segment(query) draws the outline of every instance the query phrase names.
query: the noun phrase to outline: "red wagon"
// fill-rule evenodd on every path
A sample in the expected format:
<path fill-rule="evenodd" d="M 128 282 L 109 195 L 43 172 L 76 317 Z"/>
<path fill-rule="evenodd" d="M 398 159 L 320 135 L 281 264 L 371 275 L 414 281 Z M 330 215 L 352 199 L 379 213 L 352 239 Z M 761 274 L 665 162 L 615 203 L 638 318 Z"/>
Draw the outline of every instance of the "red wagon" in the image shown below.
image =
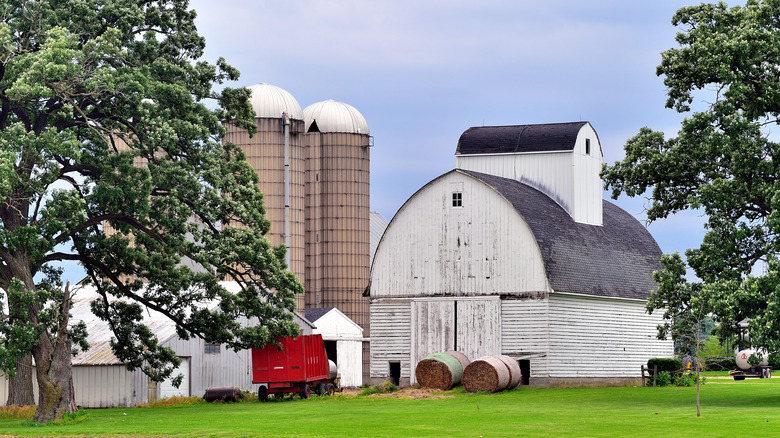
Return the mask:
<path fill-rule="evenodd" d="M 317 393 L 321 395 L 326 393 L 331 395 L 336 391 L 337 379 L 337 372 L 334 365 L 328 360 L 321 334 L 281 338 L 276 340 L 282 347 L 281 351 L 276 345 L 270 344 L 261 349 L 252 349 L 252 365 L 253 369 L 252 378 L 253 383 L 261 385 L 257 392 L 261 401 L 267 400 L 268 395 L 282 393 L 297 393 L 303 398 L 309 398 L 312 388 Z"/>

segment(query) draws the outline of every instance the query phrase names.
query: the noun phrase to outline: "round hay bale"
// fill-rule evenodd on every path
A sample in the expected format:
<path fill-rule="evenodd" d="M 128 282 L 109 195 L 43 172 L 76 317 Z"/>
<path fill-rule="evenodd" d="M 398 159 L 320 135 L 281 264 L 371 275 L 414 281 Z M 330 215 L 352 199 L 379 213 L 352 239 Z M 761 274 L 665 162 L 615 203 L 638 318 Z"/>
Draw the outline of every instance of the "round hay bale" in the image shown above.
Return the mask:
<path fill-rule="evenodd" d="M 451 351 L 447 351 L 446 353 L 455 358 L 460 362 L 463 370 L 469 365 L 470 361 L 468 357 L 463 353 L 458 351 L 453 350 Z"/>
<path fill-rule="evenodd" d="M 460 383 L 462 372 L 462 367 L 460 362 L 454 357 L 445 353 L 436 353 L 426 357 L 419 362 L 415 369 L 415 375 L 418 382 L 422 387 L 443 390 L 447 390 Z"/>
<path fill-rule="evenodd" d="M 502 360 L 495 356 L 485 356 L 471 362 L 463 372 L 462 383 L 467 392 L 473 392 L 482 391 L 493 392 L 497 392 L 505 389 L 508 385 L 510 380 L 509 369 Z"/>
<path fill-rule="evenodd" d="M 517 387 L 522 379 L 522 375 L 520 367 L 518 362 L 509 356 L 503 355 L 496 356 L 503 361 L 507 367 L 510 373 L 510 381 L 506 389 L 513 389 Z"/>

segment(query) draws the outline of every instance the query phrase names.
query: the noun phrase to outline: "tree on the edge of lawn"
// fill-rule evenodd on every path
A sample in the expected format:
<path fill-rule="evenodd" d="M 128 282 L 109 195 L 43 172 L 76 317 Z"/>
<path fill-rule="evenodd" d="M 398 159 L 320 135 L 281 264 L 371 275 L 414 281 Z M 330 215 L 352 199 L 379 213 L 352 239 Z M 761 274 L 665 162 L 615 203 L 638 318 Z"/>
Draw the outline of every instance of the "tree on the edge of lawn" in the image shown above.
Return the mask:
<path fill-rule="evenodd" d="M 113 352 L 130 369 L 140 368 L 157 382 L 168 377 L 179 362 L 172 350 L 163 347 L 142 320 L 146 308 L 162 313 L 176 323 L 178 335 L 185 339 L 195 336 L 236 349 L 263 345 L 277 336 L 295 335 L 299 330 L 293 320 L 294 294 L 303 291 L 298 279 L 286 269 L 283 246 L 273 248 L 265 237 L 269 228 L 256 175 L 237 146 L 221 144 L 226 122 L 256 132 L 247 90 L 226 88 L 217 93 L 213 86 L 238 77 L 238 72 L 220 59 L 215 65 L 199 60 L 206 42 L 198 35 L 186 0 L 82 0 L 78 1 L 20 0 L 4 2 L 0 12 L 0 285 L 10 312 L 0 317 L 0 367 L 11 375 L 18 369 L 29 369 L 33 356 L 39 396 L 35 420 L 46 423 L 74 409 L 71 381 L 71 356 L 74 344 L 84 348 L 85 326 L 67 323 L 73 285 L 62 286 L 56 264 L 67 260 L 80 263 L 99 296 L 91 310 L 114 331 Z M 230 294 L 218 281 L 237 280 L 241 290 Z M 257 317 L 261 323 L 248 328 L 236 322 L 242 317 Z M 25 391 L 16 379 L 14 391 Z"/>
<path fill-rule="evenodd" d="M 755 347 L 768 351 L 780 351 L 780 264 L 776 261 L 780 247 L 780 146 L 776 136 L 780 115 L 780 6 L 779 0 L 748 0 L 744 6 L 729 7 L 724 3 L 682 7 L 673 17 L 672 23 L 680 29 L 676 37 L 679 47 L 664 51 L 656 74 L 664 77 L 668 98 L 666 106 L 686 115 L 676 136 L 666 138 L 663 133 L 644 128 L 625 144 L 626 158 L 603 169 L 602 176 L 615 199 L 622 193 L 636 197 L 649 191 L 651 205 L 646 215 L 651 222 L 687 209 L 701 211 L 707 216 L 706 234 L 700 247 L 686 250 L 686 261 L 706 290 L 712 315 L 718 321 L 717 334 L 723 339 L 738 335 L 740 321 L 749 318 L 748 330 Z"/>

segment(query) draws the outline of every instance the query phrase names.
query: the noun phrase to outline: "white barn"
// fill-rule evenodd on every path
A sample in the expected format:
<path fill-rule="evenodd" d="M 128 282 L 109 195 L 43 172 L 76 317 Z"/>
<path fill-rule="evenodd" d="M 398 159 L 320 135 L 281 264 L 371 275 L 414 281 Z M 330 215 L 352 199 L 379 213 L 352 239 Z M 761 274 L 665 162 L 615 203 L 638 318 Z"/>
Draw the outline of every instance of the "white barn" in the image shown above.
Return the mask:
<path fill-rule="evenodd" d="M 571 123 L 471 128 L 462 134 L 457 148 L 457 168 L 431 181 L 411 197 L 393 217 L 377 249 L 367 292 L 371 300 L 371 382 L 392 379 L 403 385 L 415 383 L 413 370 L 417 362 L 430 353 L 458 349 L 473 359 L 484 355 L 505 354 L 518 360 L 524 373 L 524 383 L 536 386 L 631 384 L 639 382 L 640 368 L 649 358 L 672 356 L 672 342 L 655 339 L 660 316 L 645 313 L 646 298 L 656 286 L 650 274 L 659 267 L 660 249 L 646 229 L 631 215 L 602 198 L 600 172 L 602 155 L 597 134 L 588 122 Z"/>
<path fill-rule="evenodd" d="M 252 384 L 251 369 L 251 350 L 234 351 L 217 344 L 207 344 L 201 338 L 181 339 L 176 333 L 175 324 L 161 314 L 150 310 L 144 320 L 163 345 L 171 348 L 183 362 L 172 376 L 182 374 L 184 378 L 178 388 L 173 386 L 170 379 L 158 384 L 151 382 L 141 370 L 128 371 L 123 363 L 114 355 L 109 343 L 113 335 L 106 322 L 94 316 L 89 304 L 100 296 L 90 287 L 84 287 L 74 293 L 73 304 L 71 310 L 71 321 L 84 321 L 87 325 L 89 350 L 79 352 L 72 360 L 73 379 L 76 405 L 89 408 L 128 407 L 171 396 L 203 396 L 208 387 L 235 386 L 245 390 L 257 391 L 259 385 Z M 301 328 L 301 334 L 312 334 L 313 325 L 296 312 L 295 321 Z M 0 372 L 0 406 L 7 401 L 8 379 Z M 37 401 L 37 385 L 34 381 L 35 398 Z"/>

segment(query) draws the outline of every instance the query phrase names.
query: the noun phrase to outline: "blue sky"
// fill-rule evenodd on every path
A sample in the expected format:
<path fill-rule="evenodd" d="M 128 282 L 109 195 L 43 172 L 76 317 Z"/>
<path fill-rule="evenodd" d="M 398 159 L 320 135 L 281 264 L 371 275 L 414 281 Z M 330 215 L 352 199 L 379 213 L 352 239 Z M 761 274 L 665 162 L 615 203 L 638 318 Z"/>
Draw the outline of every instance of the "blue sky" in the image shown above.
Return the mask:
<path fill-rule="evenodd" d="M 567 1 L 435 0 L 337 0 L 319 1 L 193 0 L 191 6 L 198 12 L 197 27 L 207 43 L 205 58 L 213 63 L 220 55 L 243 73 L 237 87 L 263 82 L 280 86 L 294 95 L 302 107 L 330 98 L 354 105 L 366 117 L 375 140 L 371 158 L 371 206 L 389 220 L 408 197 L 433 178 L 455 167 L 454 151 L 460 134 L 471 126 L 579 121 L 589 120 L 599 134 L 606 162 L 622 159 L 624 142 L 644 126 L 674 135 L 683 116 L 665 108 L 665 87 L 655 73 L 661 52 L 676 45 L 671 18 L 677 9 L 692 2 L 660 0 L 649 2 L 617 0 Z M 649 228 L 665 253 L 698 246 L 703 235 L 703 219 L 699 213 L 689 212 L 651 224 Z M 643 221 L 646 200 L 622 198 L 616 203 Z"/>

